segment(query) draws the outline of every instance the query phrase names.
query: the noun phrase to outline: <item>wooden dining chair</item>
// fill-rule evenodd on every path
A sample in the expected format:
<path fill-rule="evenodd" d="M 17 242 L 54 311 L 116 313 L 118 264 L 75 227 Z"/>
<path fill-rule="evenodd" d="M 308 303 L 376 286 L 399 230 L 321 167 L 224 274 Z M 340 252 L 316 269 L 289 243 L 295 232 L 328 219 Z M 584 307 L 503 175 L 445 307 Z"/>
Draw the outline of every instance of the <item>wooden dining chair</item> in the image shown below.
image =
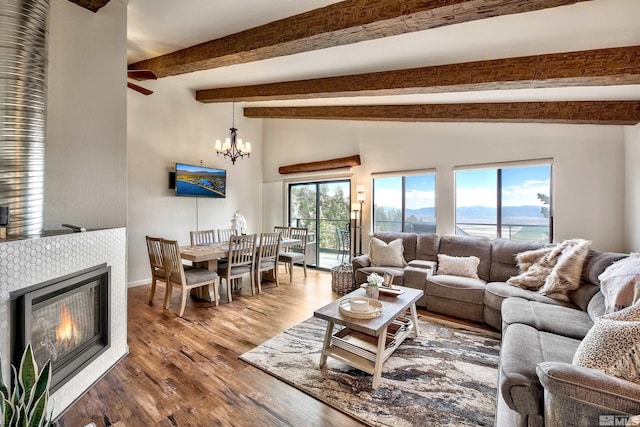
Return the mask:
<path fill-rule="evenodd" d="M 167 276 L 166 282 L 167 286 L 164 304 L 165 309 L 169 309 L 173 285 L 178 285 L 181 289 L 181 302 L 178 316 L 182 317 L 186 306 L 186 300 L 190 289 L 207 286 L 210 294 L 213 292 L 216 307 L 219 303 L 218 287 L 216 283 L 219 277 L 217 273 L 203 268 L 193 268 L 185 270 L 181 261 L 180 251 L 178 241 L 162 239 L 161 244 L 164 266 Z"/>
<path fill-rule="evenodd" d="M 250 234 L 252 235 L 230 236 L 229 245 L 229 254 L 226 264 L 218 268 L 218 275 L 226 280 L 228 302 L 232 302 L 232 289 L 231 284 L 233 279 L 239 279 L 246 274 L 250 274 L 252 295 L 255 295 L 254 282 L 254 277 L 255 269 L 254 260 L 256 240 L 256 234 Z"/>
<path fill-rule="evenodd" d="M 216 230 L 210 229 L 212 230 L 191 231 L 190 236 L 191 246 L 203 245 L 207 245 L 212 244 L 217 242 L 217 235 Z"/>
<path fill-rule="evenodd" d="M 152 277 L 151 288 L 149 299 L 149 304 L 152 304 L 155 293 L 157 280 L 160 280 L 166 283 L 166 272 L 164 266 L 161 244 L 161 238 L 146 236 L 146 241 Z"/>
<path fill-rule="evenodd" d="M 274 232 L 276 233 L 280 233 L 282 236 L 282 238 L 287 238 L 289 237 L 290 227 L 288 226 L 274 226 Z"/>
<path fill-rule="evenodd" d="M 237 235 L 237 234 L 236 230 L 230 229 L 219 229 L 218 228 L 217 233 L 218 242 L 228 242 L 230 241 L 230 237 L 233 236 Z"/>
<path fill-rule="evenodd" d="M 280 245 L 282 238 L 280 233 L 261 233 L 257 259 L 255 266 L 256 271 L 255 271 L 258 294 L 261 292 L 261 280 L 262 272 L 273 271 L 276 286 L 279 286 L 278 271 L 278 260 Z"/>
<path fill-rule="evenodd" d="M 307 278 L 306 252 L 308 232 L 308 228 L 296 227 L 291 227 L 289 237 L 291 239 L 299 240 L 300 242 L 293 245 L 289 246 L 288 251 L 279 253 L 278 261 L 285 264 L 289 271 L 290 283 L 292 282 L 293 266 L 296 263 L 303 263 L 304 275 Z"/>

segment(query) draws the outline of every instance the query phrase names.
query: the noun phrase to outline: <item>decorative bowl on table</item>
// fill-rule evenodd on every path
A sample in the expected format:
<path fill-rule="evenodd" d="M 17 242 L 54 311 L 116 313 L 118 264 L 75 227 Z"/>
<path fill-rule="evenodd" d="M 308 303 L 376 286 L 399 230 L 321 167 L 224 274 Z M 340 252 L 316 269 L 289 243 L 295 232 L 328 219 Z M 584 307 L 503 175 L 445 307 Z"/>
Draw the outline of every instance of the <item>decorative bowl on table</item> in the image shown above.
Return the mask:
<path fill-rule="evenodd" d="M 345 297 L 340 300 L 338 305 L 340 314 L 344 316 L 361 319 L 371 319 L 380 316 L 382 313 L 383 306 L 381 302 L 377 300 L 365 297 Z"/>

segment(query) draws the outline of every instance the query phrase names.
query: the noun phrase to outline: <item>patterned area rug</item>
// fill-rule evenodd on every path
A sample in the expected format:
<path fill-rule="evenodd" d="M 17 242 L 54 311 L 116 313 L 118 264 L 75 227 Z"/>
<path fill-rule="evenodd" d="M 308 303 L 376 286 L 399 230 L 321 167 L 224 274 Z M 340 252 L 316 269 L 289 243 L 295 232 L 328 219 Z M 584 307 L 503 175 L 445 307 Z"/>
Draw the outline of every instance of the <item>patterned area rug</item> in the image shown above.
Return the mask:
<path fill-rule="evenodd" d="M 407 338 L 386 362 L 383 369 L 381 384 L 376 391 L 371 388 L 372 376 L 331 358 L 322 371 L 318 366 L 326 324 L 322 319 L 310 318 L 240 356 L 243 360 L 320 400 L 370 425 L 379 426 L 439 426 L 444 425 L 467 426 L 493 426 L 495 415 L 500 341 L 487 333 L 462 329 L 421 317 L 419 322 L 420 338 Z"/>

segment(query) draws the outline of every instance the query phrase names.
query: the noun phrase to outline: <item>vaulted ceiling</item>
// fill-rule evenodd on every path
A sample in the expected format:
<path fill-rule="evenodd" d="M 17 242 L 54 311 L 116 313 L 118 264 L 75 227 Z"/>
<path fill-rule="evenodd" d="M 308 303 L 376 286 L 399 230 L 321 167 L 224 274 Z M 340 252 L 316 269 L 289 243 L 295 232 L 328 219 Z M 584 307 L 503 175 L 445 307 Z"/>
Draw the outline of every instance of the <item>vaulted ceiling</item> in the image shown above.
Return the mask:
<path fill-rule="evenodd" d="M 247 0 L 232 2 L 201 0 L 130 0 L 128 20 L 130 69 L 146 69 L 194 93 L 194 102 L 242 102 L 248 117 L 415 121 L 499 121 L 620 124 L 640 123 L 640 1 L 634 0 L 350 0 L 338 2 L 329 0 Z M 107 1 L 71 0 L 77 3 L 103 3 Z M 152 90 L 157 82 L 145 82 Z"/>

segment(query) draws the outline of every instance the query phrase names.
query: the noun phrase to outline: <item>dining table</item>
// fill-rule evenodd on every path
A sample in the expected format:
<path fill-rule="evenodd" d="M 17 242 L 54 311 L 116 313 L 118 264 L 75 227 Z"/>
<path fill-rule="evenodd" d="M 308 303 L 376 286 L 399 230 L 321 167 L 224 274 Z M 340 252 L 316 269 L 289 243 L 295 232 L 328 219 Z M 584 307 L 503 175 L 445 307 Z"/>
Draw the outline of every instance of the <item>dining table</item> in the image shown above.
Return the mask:
<path fill-rule="evenodd" d="M 191 261 L 193 265 L 201 268 L 205 268 L 211 271 L 217 271 L 218 267 L 218 260 L 229 257 L 229 242 L 221 242 L 208 244 L 180 246 L 180 255 L 183 260 Z M 192 289 L 192 295 L 199 299 L 214 302 L 215 298 L 214 293 L 206 286 Z M 300 239 L 282 238 L 280 245 L 281 248 L 291 247 L 301 243 Z M 259 248 L 259 238 L 256 241 L 256 252 Z"/>

